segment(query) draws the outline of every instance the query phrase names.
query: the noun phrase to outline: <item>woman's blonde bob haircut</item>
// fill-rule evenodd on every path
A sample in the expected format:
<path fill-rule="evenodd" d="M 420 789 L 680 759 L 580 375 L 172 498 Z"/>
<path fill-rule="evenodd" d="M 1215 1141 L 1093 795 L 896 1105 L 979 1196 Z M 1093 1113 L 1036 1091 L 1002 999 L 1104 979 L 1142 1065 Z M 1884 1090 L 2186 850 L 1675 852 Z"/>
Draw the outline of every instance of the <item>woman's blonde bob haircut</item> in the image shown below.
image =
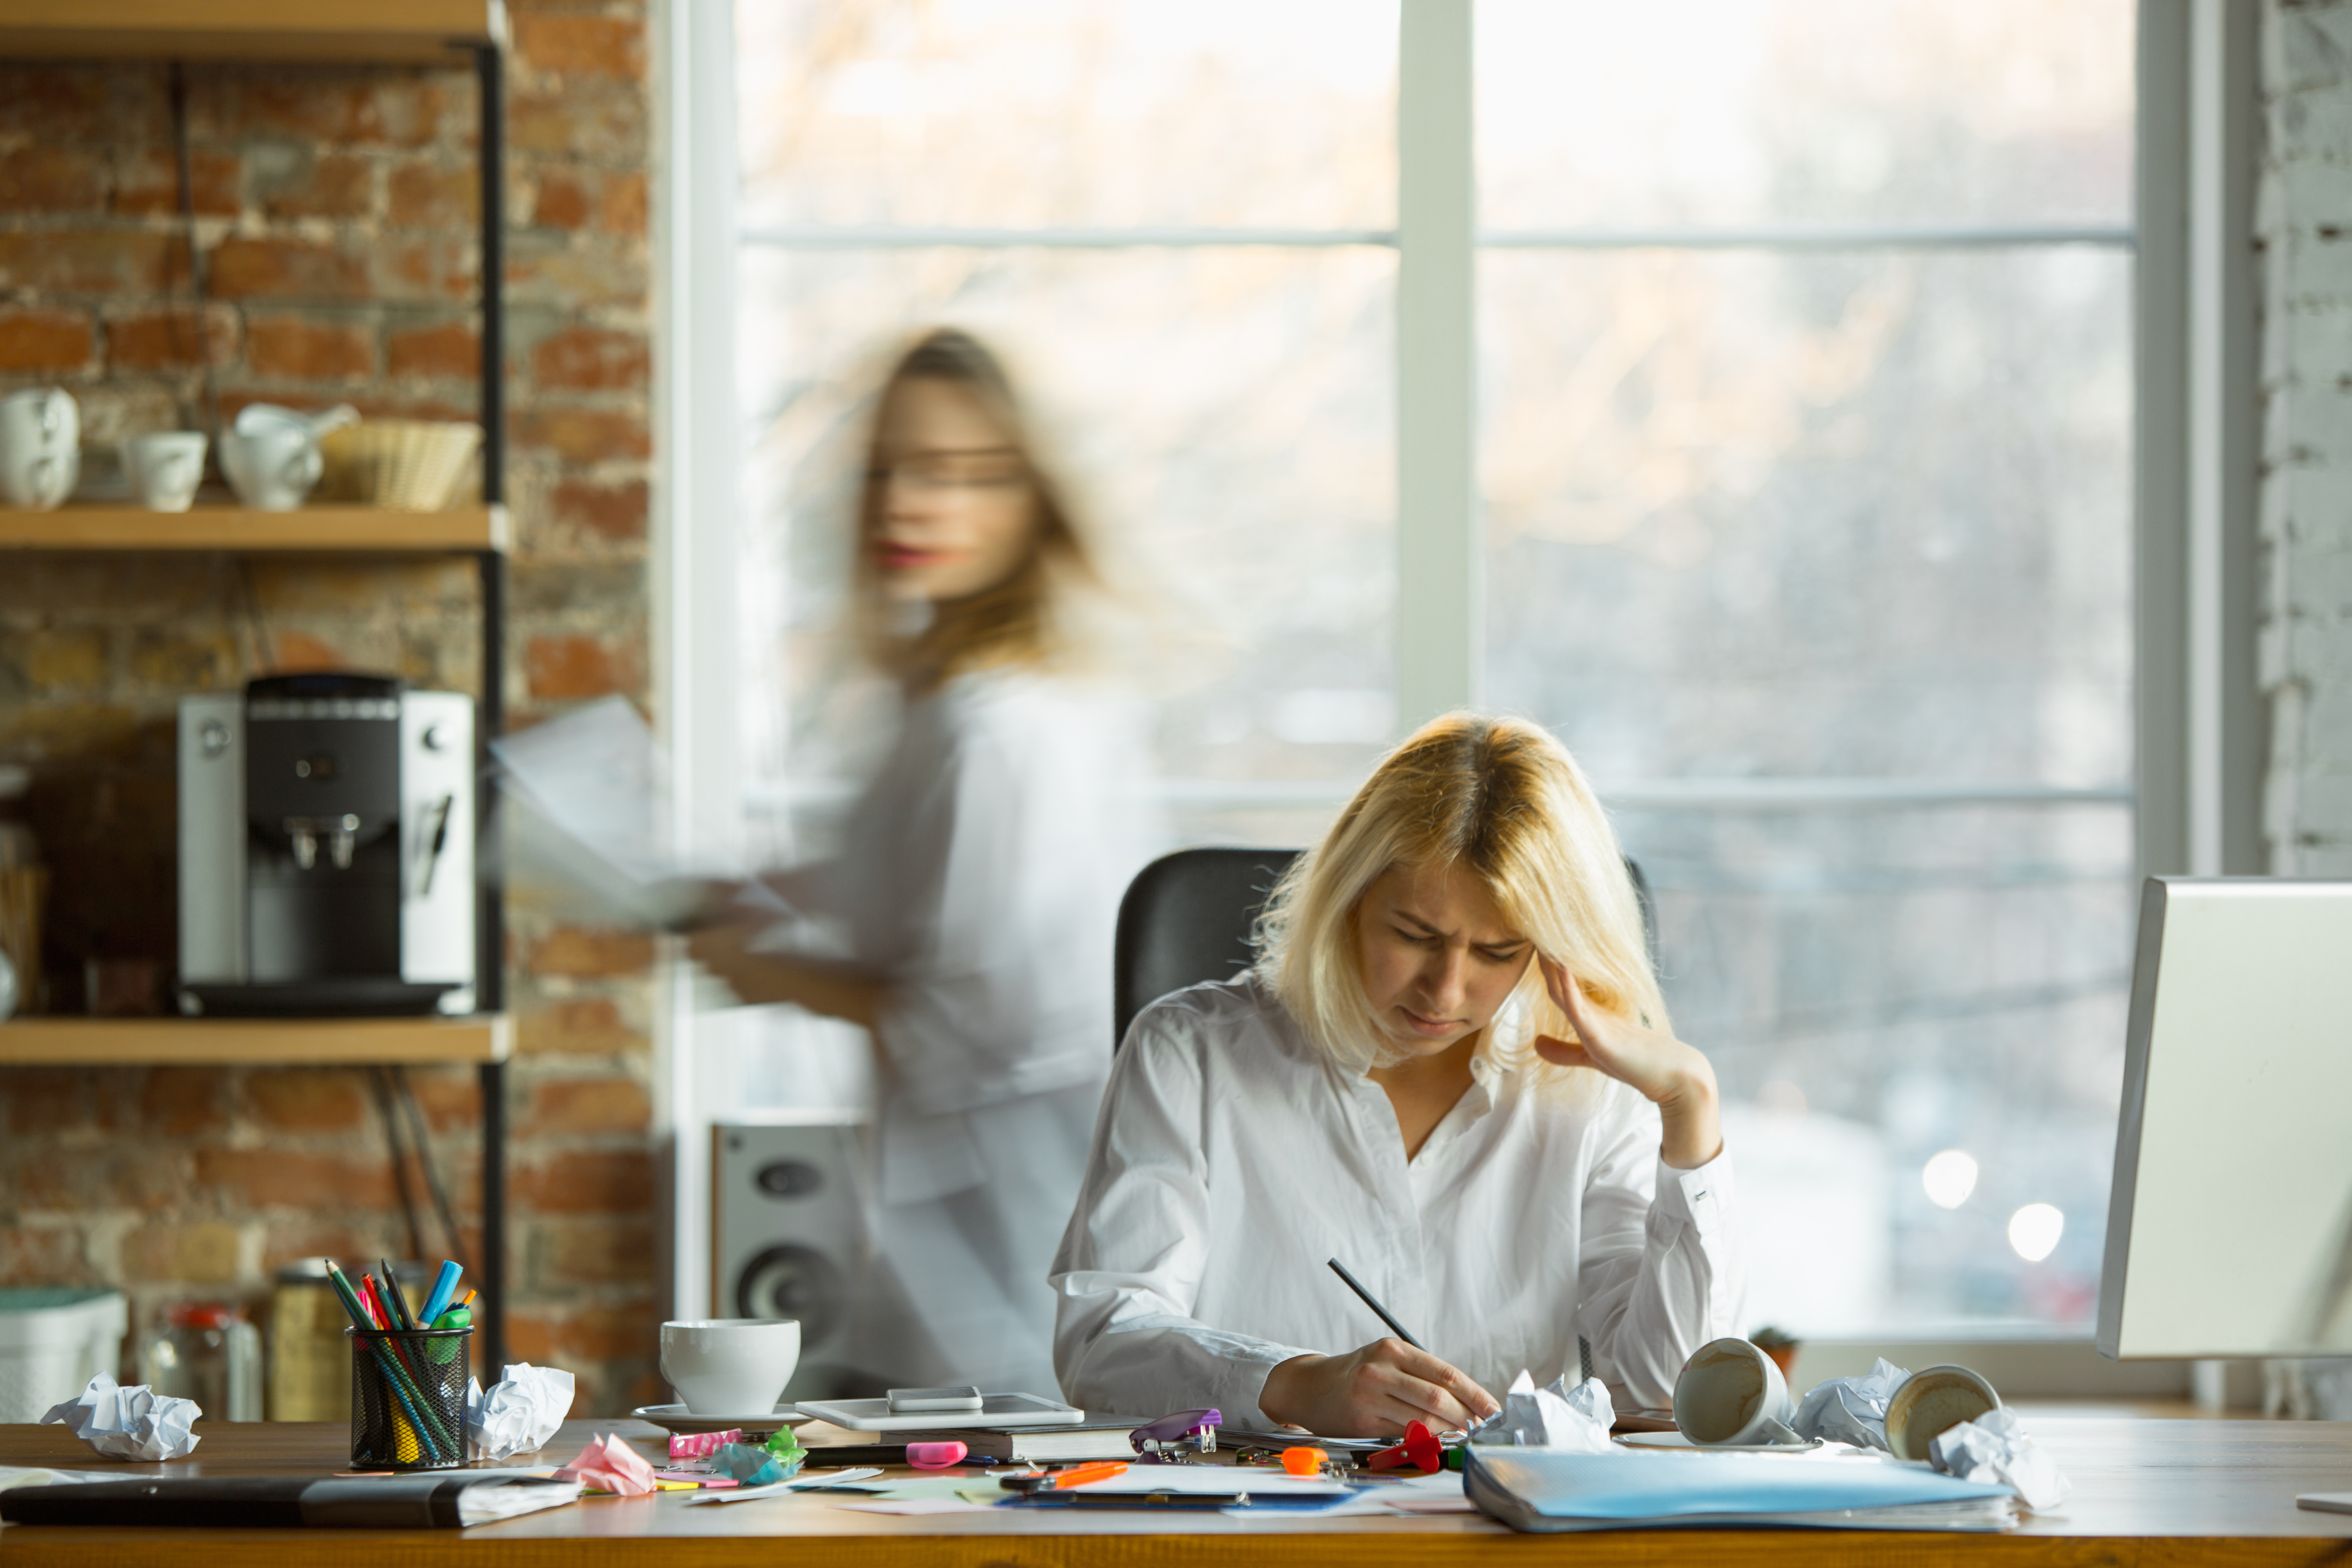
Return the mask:
<path fill-rule="evenodd" d="M 1543 729 L 1519 720 L 1454 712 L 1426 724 L 1380 763 L 1318 847 L 1299 858 L 1276 886 L 1257 927 L 1258 968 L 1313 1042 L 1339 1067 L 1355 1074 L 1403 1058 L 1367 997 L 1359 958 L 1356 913 L 1368 888 L 1388 869 L 1465 868 L 1485 884 L 1504 918 L 1541 953 L 1563 964 L 1592 1004 L 1610 1013 L 1664 1030 L 1671 1027 L 1648 954 L 1638 896 L 1613 832 L 1584 777 L 1567 750 Z M 1514 1042 L 1482 1041 L 1498 1067 L 1557 1077 L 1562 1087 L 1597 1074 L 1545 1064 L 1531 1049 L 1535 1034 L 1574 1038 L 1532 958 L 1513 996 L 1532 1007 L 1534 1030 Z"/>
<path fill-rule="evenodd" d="M 927 331 L 899 354 L 879 388 L 858 505 L 853 622 L 857 641 L 874 663 L 919 693 L 961 675 L 985 668 L 1082 664 L 1095 652 L 1089 617 L 1107 587 L 1099 550 L 1050 464 L 1002 359 L 974 336 L 957 328 Z M 1034 506 L 1029 552 L 1006 579 L 963 599 L 939 604 L 925 626 L 909 634 L 886 595 L 871 543 L 880 521 L 885 489 L 873 458 L 893 392 L 913 379 L 952 384 L 976 402 L 1019 457 Z"/>

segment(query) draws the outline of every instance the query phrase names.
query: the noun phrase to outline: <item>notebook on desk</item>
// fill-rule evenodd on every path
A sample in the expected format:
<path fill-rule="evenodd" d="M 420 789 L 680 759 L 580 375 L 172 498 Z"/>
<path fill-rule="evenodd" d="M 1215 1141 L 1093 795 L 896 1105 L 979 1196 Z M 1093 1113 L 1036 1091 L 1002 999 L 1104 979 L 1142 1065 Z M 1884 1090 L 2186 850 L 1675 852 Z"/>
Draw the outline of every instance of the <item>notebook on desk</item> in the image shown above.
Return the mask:
<path fill-rule="evenodd" d="M 175 1528 L 349 1528 L 380 1530 L 463 1528 L 573 1502 L 583 1492 L 580 1482 L 524 1471 L 482 1470 L 365 1477 L 146 1478 L 15 1488 L 0 1492 L 0 1521 L 25 1525 L 131 1525 Z"/>
<path fill-rule="evenodd" d="M 1728 1454 L 1585 1454 L 1474 1446 L 1465 1451 L 1465 1491 L 1478 1509 L 1517 1530 L 1534 1531 L 1739 1525 L 1888 1530 L 1997 1531 L 2013 1528 L 2019 1520 L 2015 1497 L 2006 1486 L 1965 1481 L 1918 1467 L 1864 1457 L 1815 1458 Z"/>

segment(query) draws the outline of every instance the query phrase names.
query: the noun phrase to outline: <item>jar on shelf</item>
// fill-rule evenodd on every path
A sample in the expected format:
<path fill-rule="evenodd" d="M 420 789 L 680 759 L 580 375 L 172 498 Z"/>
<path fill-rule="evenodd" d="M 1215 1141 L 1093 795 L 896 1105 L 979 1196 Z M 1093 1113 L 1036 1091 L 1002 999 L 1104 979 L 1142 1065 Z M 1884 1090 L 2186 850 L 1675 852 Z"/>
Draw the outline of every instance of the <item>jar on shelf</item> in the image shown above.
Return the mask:
<path fill-rule="evenodd" d="M 259 1333 L 238 1305 L 215 1302 L 180 1302 L 168 1309 L 163 1326 L 146 1340 L 140 1352 L 140 1378 L 158 1394 L 193 1399 L 209 1420 L 261 1421 L 263 1360 Z"/>
<path fill-rule="evenodd" d="M 41 973 L 41 920 L 47 874 L 41 863 L 37 841 L 25 817 L 24 798 L 30 785 L 30 771 L 18 765 L 0 765 L 0 1019 L 37 1011 Z"/>
<path fill-rule="evenodd" d="M 349 1422 L 351 1399 L 350 1348 L 343 1331 L 350 1323 L 329 1279 L 324 1259 L 315 1258 L 287 1265 L 277 1271 L 272 1297 L 268 1342 L 268 1417 L 274 1421 Z"/>

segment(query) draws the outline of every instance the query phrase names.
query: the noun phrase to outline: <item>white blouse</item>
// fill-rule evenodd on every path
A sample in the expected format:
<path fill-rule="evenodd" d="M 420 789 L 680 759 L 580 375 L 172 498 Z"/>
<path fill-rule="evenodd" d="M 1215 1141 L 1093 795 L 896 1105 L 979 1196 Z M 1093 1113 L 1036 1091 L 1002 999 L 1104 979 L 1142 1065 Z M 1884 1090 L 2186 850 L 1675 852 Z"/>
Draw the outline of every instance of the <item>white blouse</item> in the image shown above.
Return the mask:
<path fill-rule="evenodd" d="M 1055 1262 L 1055 1366 L 1066 1397 L 1088 1408 L 1144 1415 L 1213 1405 L 1235 1424 L 1266 1426 L 1258 1395 L 1272 1367 L 1300 1353 L 1342 1353 L 1389 1332 L 1326 1265 L 1335 1256 L 1427 1347 L 1498 1396 L 1522 1369 L 1541 1384 L 1577 1367 L 1580 1334 L 1619 1405 L 1663 1405 L 1684 1360 L 1707 1340 L 1736 1333 L 1746 1277 L 1728 1154 L 1690 1172 L 1663 1164 L 1656 1108 L 1613 1079 L 1582 1104 L 1540 1092 L 1529 1075 L 1498 1070 L 1483 1048 L 1472 1061 L 1474 1083 L 1410 1161 L 1387 1093 L 1367 1075 L 1346 1075 L 1315 1049 L 1266 985 L 1250 976 L 1173 993 L 1138 1017 L 1119 1054 L 1095 1135 L 1087 1179 Z M 1516 1001 L 1492 1026 L 1507 1041 L 1530 1027 Z"/>

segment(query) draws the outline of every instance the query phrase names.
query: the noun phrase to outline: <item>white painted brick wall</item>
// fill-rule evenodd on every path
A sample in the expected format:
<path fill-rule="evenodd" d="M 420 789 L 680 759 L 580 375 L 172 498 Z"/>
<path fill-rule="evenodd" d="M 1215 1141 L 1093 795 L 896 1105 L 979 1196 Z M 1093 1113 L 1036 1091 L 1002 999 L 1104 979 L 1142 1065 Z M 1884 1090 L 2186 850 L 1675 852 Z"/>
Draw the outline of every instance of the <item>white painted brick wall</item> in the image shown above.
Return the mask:
<path fill-rule="evenodd" d="M 2272 871 L 2288 875 L 2352 876 L 2352 0 L 2264 0 L 2261 77 L 2263 147 L 2256 219 L 2261 264 L 2263 435 L 2260 532 L 2264 559 L 2259 678 L 2271 709 L 2272 742 L 2263 813 Z"/>

